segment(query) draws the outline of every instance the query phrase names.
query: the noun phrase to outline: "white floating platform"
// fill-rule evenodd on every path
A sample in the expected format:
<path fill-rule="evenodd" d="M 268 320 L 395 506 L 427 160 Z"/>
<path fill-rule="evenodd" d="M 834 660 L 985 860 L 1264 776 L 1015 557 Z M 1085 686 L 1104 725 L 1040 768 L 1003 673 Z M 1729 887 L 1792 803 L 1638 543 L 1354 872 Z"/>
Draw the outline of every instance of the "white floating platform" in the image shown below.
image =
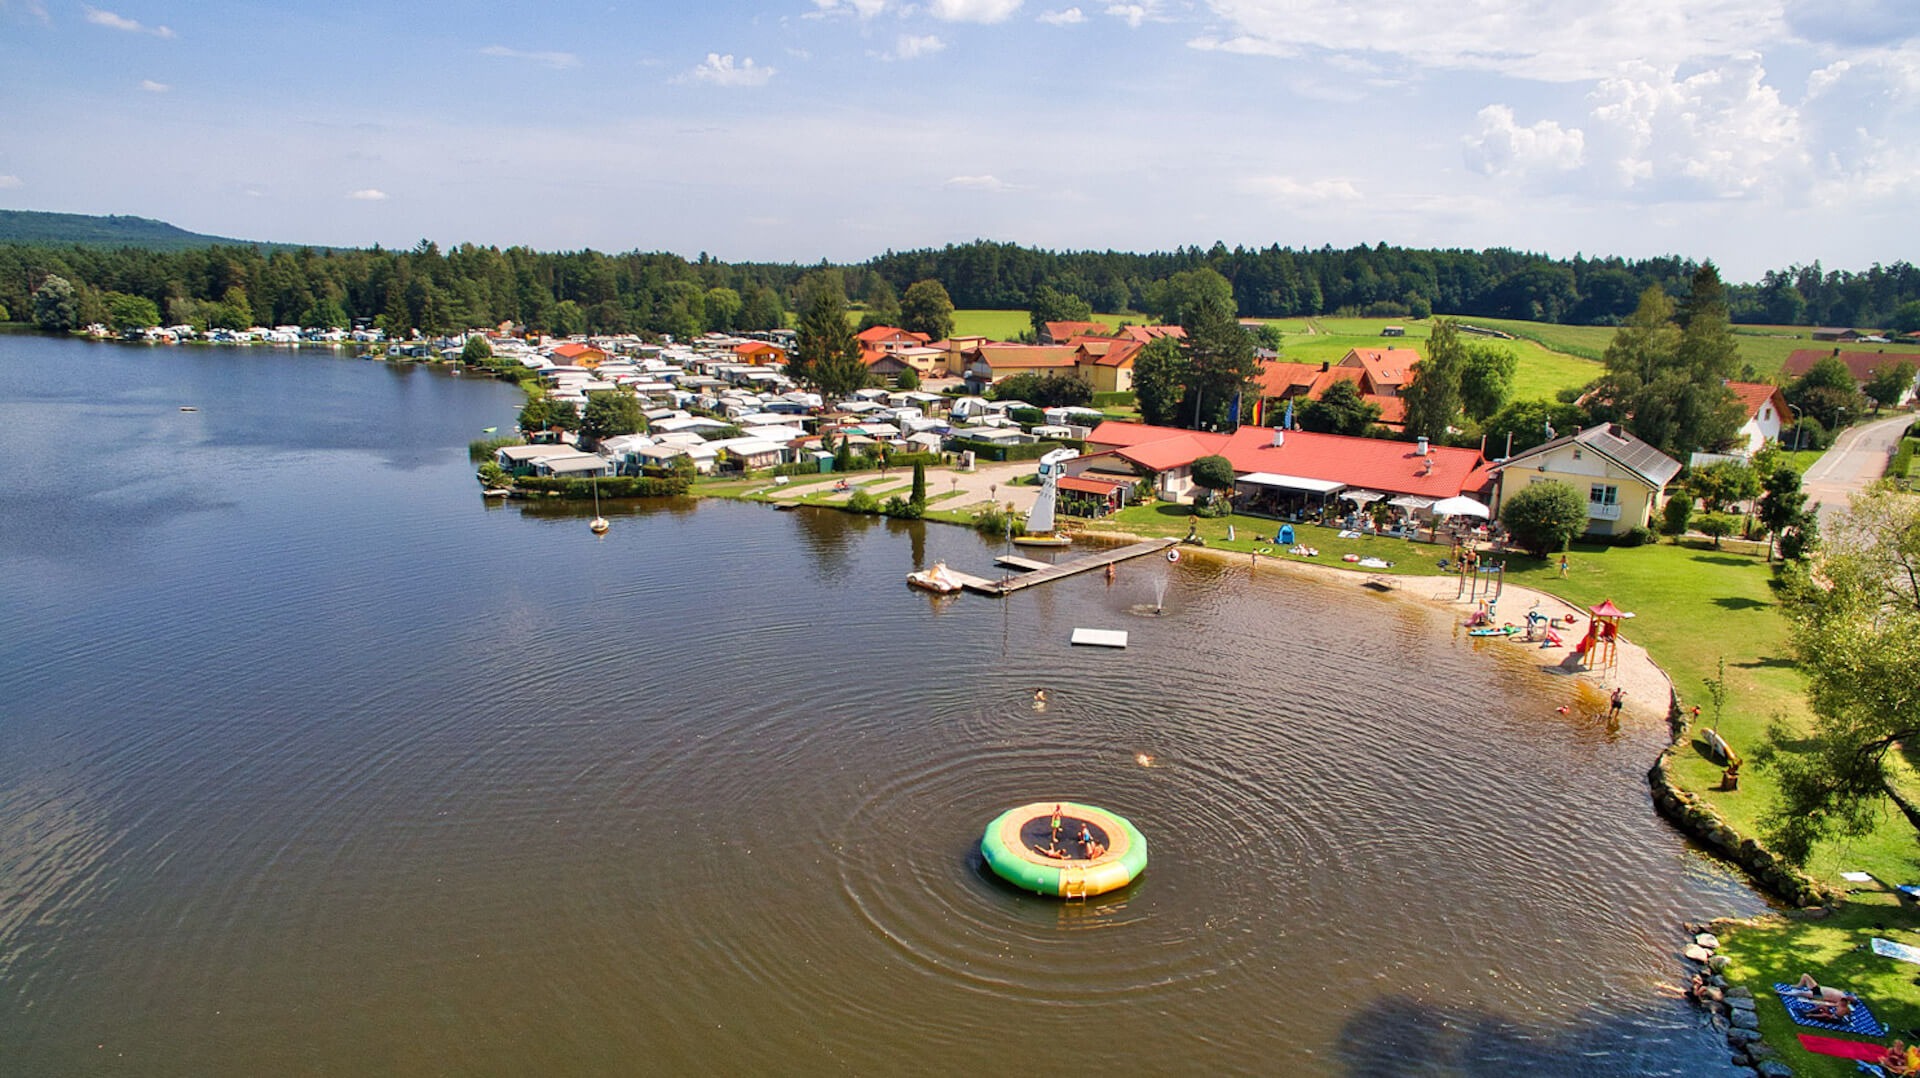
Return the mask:
<path fill-rule="evenodd" d="M 1128 633 L 1123 630 L 1112 630 L 1085 628 L 1075 628 L 1071 638 L 1071 644 L 1078 645 L 1117 648 L 1125 648 L 1128 644 Z"/>

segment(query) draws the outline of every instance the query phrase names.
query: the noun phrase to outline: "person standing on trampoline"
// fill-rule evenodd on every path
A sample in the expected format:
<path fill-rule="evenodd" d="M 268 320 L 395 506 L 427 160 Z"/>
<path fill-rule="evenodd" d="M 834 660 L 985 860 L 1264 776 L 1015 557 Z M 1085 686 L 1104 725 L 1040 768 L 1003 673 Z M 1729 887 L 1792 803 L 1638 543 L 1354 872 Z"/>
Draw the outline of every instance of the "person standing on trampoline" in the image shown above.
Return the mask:
<path fill-rule="evenodd" d="M 1055 804 L 1050 820 L 1050 828 L 1054 842 L 1057 846 L 1063 824 L 1061 804 Z"/>

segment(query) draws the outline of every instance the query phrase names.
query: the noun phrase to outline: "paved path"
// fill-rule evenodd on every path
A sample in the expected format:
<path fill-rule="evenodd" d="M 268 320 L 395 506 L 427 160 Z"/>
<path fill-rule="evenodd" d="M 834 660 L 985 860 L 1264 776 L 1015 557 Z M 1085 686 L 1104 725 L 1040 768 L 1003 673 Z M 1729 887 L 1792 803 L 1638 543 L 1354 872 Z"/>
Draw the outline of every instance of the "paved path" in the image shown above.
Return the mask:
<path fill-rule="evenodd" d="M 927 493 L 936 509 L 950 510 L 968 507 L 983 508 L 988 502 L 1011 503 L 1017 512 L 1024 513 L 1031 509 L 1040 489 L 1035 485 L 1012 485 L 1012 478 L 1035 475 L 1038 464 L 1034 461 L 982 463 L 972 472 L 946 467 L 927 468 Z M 877 472 L 855 473 L 847 477 L 854 488 L 866 487 L 878 497 L 905 492 L 911 485 L 911 468 L 893 468 L 883 478 Z M 821 492 L 822 484 L 797 482 L 771 492 L 774 501 L 797 501 L 806 494 Z M 844 502 L 850 493 L 822 499 L 829 504 Z"/>
<path fill-rule="evenodd" d="M 1822 528 L 1830 525 L 1834 516 L 1847 508 L 1849 495 L 1862 490 L 1884 474 L 1890 455 L 1897 446 L 1902 433 L 1915 418 L 1911 413 L 1901 413 L 1878 420 L 1847 428 L 1837 438 L 1834 445 L 1809 468 L 1802 479 L 1809 504 L 1818 503 Z"/>

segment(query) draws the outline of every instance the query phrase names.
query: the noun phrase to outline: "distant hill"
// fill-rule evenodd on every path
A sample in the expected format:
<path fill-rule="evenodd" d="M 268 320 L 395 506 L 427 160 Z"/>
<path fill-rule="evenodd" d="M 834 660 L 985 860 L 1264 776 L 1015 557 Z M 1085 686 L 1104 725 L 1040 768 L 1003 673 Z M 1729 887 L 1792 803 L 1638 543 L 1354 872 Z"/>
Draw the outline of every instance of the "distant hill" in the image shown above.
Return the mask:
<path fill-rule="evenodd" d="M 162 251 L 171 251 L 219 245 L 257 247 L 269 249 L 287 246 L 193 233 L 162 221 L 134 216 L 103 216 L 0 209 L 0 243 L 52 245 L 78 245 L 94 247 L 131 247 Z"/>

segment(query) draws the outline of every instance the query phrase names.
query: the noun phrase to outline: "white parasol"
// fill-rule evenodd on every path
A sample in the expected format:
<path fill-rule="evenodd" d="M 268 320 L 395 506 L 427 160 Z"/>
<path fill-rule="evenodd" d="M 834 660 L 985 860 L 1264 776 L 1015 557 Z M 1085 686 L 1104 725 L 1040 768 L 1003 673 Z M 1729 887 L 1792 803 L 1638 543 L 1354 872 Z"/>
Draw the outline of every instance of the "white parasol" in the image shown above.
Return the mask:
<path fill-rule="evenodd" d="M 1431 506 L 1431 510 L 1434 514 L 1442 516 L 1473 516 L 1485 519 L 1490 517 L 1490 511 L 1487 506 L 1472 498 L 1461 495 L 1440 500 Z"/>

